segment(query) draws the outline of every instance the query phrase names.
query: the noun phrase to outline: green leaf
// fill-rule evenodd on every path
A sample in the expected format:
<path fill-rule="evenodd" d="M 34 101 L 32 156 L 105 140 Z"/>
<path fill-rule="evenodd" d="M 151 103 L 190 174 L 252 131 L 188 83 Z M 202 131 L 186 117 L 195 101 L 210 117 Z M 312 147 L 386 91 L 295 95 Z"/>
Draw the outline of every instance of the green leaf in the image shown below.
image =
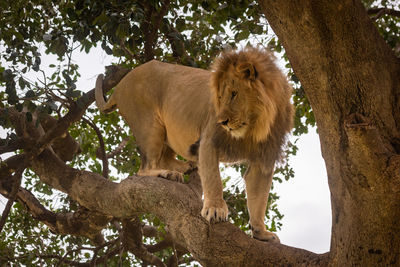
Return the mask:
<path fill-rule="evenodd" d="M 99 16 L 94 19 L 92 24 L 93 26 L 96 25 L 101 26 L 107 23 L 109 20 L 108 16 L 106 15 L 104 11 L 99 15 Z"/>
<path fill-rule="evenodd" d="M 35 92 L 32 90 L 28 90 L 26 94 L 25 93 L 25 98 L 34 98 L 35 96 Z"/>
<path fill-rule="evenodd" d="M 235 35 L 235 41 L 239 41 L 247 39 L 249 37 L 250 31 L 247 29 L 245 29 L 239 32 Z"/>
<path fill-rule="evenodd" d="M 186 27 L 185 26 L 185 20 L 181 18 L 178 18 L 175 23 L 176 23 L 176 29 L 180 32 L 184 31 Z"/>
<path fill-rule="evenodd" d="M 18 81 L 20 89 L 24 90 L 23 89 L 25 88 L 26 84 L 25 79 L 24 81 L 23 77 L 20 77 Z"/>
<path fill-rule="evenodd" d="M 113 53 L 112 49 L 105 43 L 107 42 L 102 42 L 102 45 L 101 46 L 105 52 L 109 55 L 112 55 Z"/>
<path fill-rule="evenodd" d="M 123 23 L 119 24 L 116 30 L 116 36 L 120 38 L 121 39 L 125 39 L 129 34 L 129 25 L 126 23 Z"/>
<path fill-rule="evenodd" d="M 7 69 L 2 72 L 3 80 L 5 81 L 9 81 L 13 79 L 14 77 L 13 71 L 11 69 Z"/>
<path fill-rule="evenodd" d="M 56 111 L 57 111 L 58 107 L 56 103 L 52 100 L 48 100 L 46 103 L 48 107 L 49 106 L 51 110 Z"/>

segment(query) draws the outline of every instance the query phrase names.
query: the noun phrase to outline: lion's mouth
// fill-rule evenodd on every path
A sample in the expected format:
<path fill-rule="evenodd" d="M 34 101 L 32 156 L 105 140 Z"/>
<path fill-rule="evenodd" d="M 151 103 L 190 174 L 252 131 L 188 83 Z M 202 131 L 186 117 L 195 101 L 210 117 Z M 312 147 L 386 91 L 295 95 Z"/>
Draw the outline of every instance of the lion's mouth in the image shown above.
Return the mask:
<path fill-rule="evenodd" d="M 237 138 L 242 138 L 246 134 L 247 128 L 247 123 L 243 122 L 237 125 L 232 125 L 226 124 L 228 125 L 222 125 L 225 130 L 229 132 L 232 137 Z"/>

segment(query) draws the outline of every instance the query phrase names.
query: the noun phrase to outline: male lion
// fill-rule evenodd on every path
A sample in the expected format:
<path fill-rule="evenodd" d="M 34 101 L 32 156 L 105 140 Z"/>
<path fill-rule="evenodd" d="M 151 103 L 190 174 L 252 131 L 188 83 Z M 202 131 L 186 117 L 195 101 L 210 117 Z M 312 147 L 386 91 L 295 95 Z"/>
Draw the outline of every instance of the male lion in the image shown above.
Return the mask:
<path fill-rule="evenodd" d="M 189 164 L 176 159 L 177 154 L 198 164 L 204 195 L 203 207 L 201 213 L 206 220 L 215 222 L 227 220 L 228 209 L 223 197 L 223 193 L 219 170 L 219 162 L 243 162 L 249 165 L 244 178 L 246 186 L 248 208 L 253 237 L 265 241 L 279 241 L 276 235 L 265 230 L 264 219 L 275 163 L 280 157 L 282 145 L 292 126 L 293 109 L 290 102 L 291 88 L 286 79 L 274 62 L 273 56 L 263 49 L 248 47 L 240 51 L 225 51 L 216 59 L 211 71 L 160 62 L 153 60 L 138 67 L 128 73 L 117 86 L 109 100 L 105 102 L 102 90 L 102 74 L 98 78 L 96 84 L 96 103 L 100 110 L 109 112 L 118 107 L 120 112 L 130 127 L 136 139 L 141 155 L 142 162 L 138 175 L 149 176 L 158 176 L 183 182 L 183 172 L 190 168 Z"/>

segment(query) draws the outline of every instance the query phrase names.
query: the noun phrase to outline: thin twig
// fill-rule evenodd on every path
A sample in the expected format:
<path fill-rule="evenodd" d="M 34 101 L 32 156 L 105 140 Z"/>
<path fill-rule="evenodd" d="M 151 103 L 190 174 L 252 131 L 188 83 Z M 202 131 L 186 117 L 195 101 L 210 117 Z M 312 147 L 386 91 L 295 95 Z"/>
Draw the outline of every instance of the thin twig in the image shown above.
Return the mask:
<path fill-rule="evenodd" d="M 106 154 L 106 156 L 107 158 L 111 158 L 117 155 L 125 148 L 129 141 L 129 137 L 124 139 L 123 139 L 121 143 L 112 151 L 111 152 Z"/>
<path fill-rule="evenodd" d="M 117 238 L 117 239 L 110 241 L 106 243 L 101 246 L 95 248 L 97 249 L 93 250 L 94 252 L 92 259 L 90 263 L 91 265 L 96 266 L 96 264 L 102 262 L 106 260 L 110 257 L 118 253 L 120 248 L 120 238 Z M 106 246 L 109 246 L 107 250 L 104 255 L 98 258 L 97 257 L 99 251 Z M 116 244 L 116 248 L 112 250 L 110 249 L 115 246 Z"/>
<path fill-rule="evenodd" d="M 103 167 L 102 175 L 106 178 L 108 178 L 108 172 L 109 170 L 107 156 L 105 150 L 105 146 L 103 137 L 99 128 L 93 123 L 87 119 L 83 117 L 82 116 L 82 120 L 87 123 L 87 124 L 93 128 L 97 135 L 99 140 L 100 146 L 101 155 Z"/>
<path fill-rule="evenodd" d="M 133 53 L 129 49 L 125 44 L 125 43 L 122 39 L 120 43 L 120 48 L 126 53 L 127 57 L 131 60 L 136 59 L 134 60 L 140 61 L 140 56 L 137 55 Z"/>
<path fill-rule="evenodd" d="M 36 257 L 42 259 L 57 259 L 61 260 L 62 258 L 62 256 L 53 254 L 47 254 L 49 255 L 43 254 L 35 254 Z M 77 266 L 81 267 L 85 266 L 90 266 L 90 263 L 81 263 L 81 262 L 64 259 L 63 261 L 64 263 L 69 265 L 70 266 Z M 23 255 L 18 257 L 10 258 L 6 258 L 10 261 L 11 260 L 17 260 L 26 258 L 32 256 L 32 254 L 26 254 L 28 255 Z"/>
<path fill-rule="evenodd" d="M 1 217 L 0 222 L 0 232 L 1 232 L 4 226 L 12 206 L 16 198 L 21 182 L 22 178 L 22 174 L 25 169 L 25 164 L 22 164 L 22 167 L 19 167 L 13 176 L 14 180 L 14 182 L 10 196 L 10 197 L 6 205 Z"/>
<path fill-rule="evenodd" d="M 395 16 L 396 17 L 400 17 L 400 11 L 388 8 L 370 8 L 372 9 L 368 9 L 367 12 L 370 15 L 374 15 L 370 18 L 373 20 L 376 20 L 380 18 L 385 15 Z"/>

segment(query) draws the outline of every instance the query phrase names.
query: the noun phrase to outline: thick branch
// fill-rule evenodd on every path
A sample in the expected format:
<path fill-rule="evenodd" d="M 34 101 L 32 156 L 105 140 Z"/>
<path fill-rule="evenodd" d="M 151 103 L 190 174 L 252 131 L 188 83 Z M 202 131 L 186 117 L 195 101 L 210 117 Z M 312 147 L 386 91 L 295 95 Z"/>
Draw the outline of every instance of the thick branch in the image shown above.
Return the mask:
<path fill-rule="evenodd" d="M 20 139 L 13 141 L 15 140 L 12 140 L 6 144 L 4 143 L 6 143 L 4 139 L 0 139 L 0 145 L 1 143 L 0 150 L 0 155 L 8 152 L 12 152 L 18 150 L 18 149 L 22 149 L 24 144 L 23 143 Z"/>
<path fill-rule="evenodd" d="M 12 174 L 18 169 L 22 168 L 26 168 L 27 166 L 25 154 L 18 154 L 20 155 L 16 155 L 12 156 L 6 160 L 1 162 L 0 166 L 0 193 L 4 195 L 9 195 L 12 190 L 12 187 L 14 183 L 14 177 Z"/>
<path fill-rule="evenodd" d="M 33 194 L 26 190 L 21 188 L 18 194 L 18 201 L 24 205 L 32 215 L 36 219 L 46 224 L 54 233 L 61 234 L 70 234 L 78 236 L 83 236 L 89 238 L 94 244 L 99 245 L 103 244 L 104 240 L 100 230 L 105 228 L 111 219 L 111 218 L 98 213 L 81 208 L 77 212 L 55 213 L 48 210 L 33 196 Z"/>
<path fill-rule="evenodd" d="M 140 220 L 136 217 L 133 219 L 122 219 L 123 229 L 123 243 L 125 248 L 139 258 L 145 263 L 161 267 L 167 267 L 161 260 L 161 259 L 149 252 L 142 242 L 142 225 Z"/>
<path fill-rule="evenodd" d="M 228 266 L 235 266 L 244 264 L 251 266 L 286 265 L 290 264 L 298 266 L 314 266 L 327 260 L 326 255 L 319 255 L 303 250 L 281 245 L 264 243 L 250 238 L 239 229 L 229 223 L 209 224 L 201 217 L 200 212 L 202 206 L 201 195 L 191 184 L 182 184 L 155 177 L 142 177 L 132 176 L 117 184 L 103 178 L 98 174 L 72 169 L 54 156 L 51 151 L 45 150 L 39 157 L 33 160 L 32 165 L 35 171 L 45 183 L 64 192 L 84 206 L 91 210 L 95 210 L 110 216 L 122 218 L 129 218 L 140 212 L 145 212 L 154 214 L 165 222 L 175 242 L 189 250 L 199 262 L 207 266 L 223 265 Z M 194 172 L 191 176 L 191 180 L 198 182 L 200 177 Z M 215 257 L 218 253 L 222 257 Z"/>
<path fill-rule="evenodd" d="M 170 3 L 170 0 L 166 0 L 162 2 L 162 5 L 159 11 L 156 10 L 154 6 L 150 3 L 144 2 L 145 10 L 145 20 L 142 25 L 142 30 L 145 35 L 144 51 L 145 55 L 145 62 L 152 60 L 155 56 L 154 51 L 154 46 L 157 40 L 158 36 L 158 31 L 163 17 L 167 14 Z"/>

